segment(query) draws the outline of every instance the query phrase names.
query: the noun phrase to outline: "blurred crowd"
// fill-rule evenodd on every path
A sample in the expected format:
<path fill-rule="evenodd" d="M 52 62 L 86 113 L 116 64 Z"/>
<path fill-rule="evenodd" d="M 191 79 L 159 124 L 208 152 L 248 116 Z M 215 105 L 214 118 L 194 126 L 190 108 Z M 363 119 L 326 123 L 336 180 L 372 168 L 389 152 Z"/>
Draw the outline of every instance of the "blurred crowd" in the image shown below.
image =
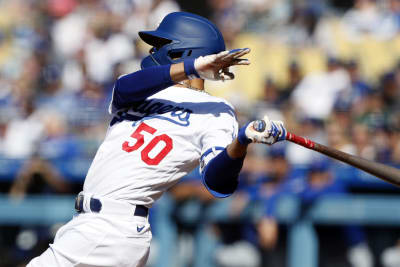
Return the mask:
<path fill-rule="evenodd" d="M 174 11 L 185 10 L 206 16 L 216 23 L 224 35 L 228 48 L 236 48 L 237 44 L 249 46 L 256 55 L 269 54 L 268 61 L 253 57 L 252 75 L 237 75 L 239 81 L 223 84 L 232 88 L 243 87 L 239 94 L 219 92 L 236 106 L 240 124 L 267 114 L 273 119 L 282 120 L 291 131 L 340 150 L 372 160 L 400 167 L 400 0 L 356 0 L 352 1 L 326 0 L 210 0 L 192 5 L 199 10 L 193 10 L 187 1 L 157 0 L 1 0 L 0 5 L 0 160 L 8 163 L 2 164 L 0 192 L 19 197 L 29 194 L 63 193 L 74 194 L 80 191 L 85 173 L 77 180 L 73 180 L 53 161 L 90 160 L 105 134 L 110 119 L 108 109 L 114 81 L 119 75 L 139 70 L 141 60 L 148 52 L 149 47 L 139 40 L 137 32 L 141 30 L 154 29 L 165 15 Z M 282 239 L 279 222 L 276 218 L 277 202 L 281 196 L 289 194 L 300 198 L 305 211 L 319 196 L 333 194 L 348 194 L 363 188 L 363 179 L 356 185 L 344 181 L 341 171 L 342 164 L 317 157 L 315 153 L 291 144 L 270 147 L 254 145 L 249 153 L 242 171 L 239 192 L 233 196 L 232 212 L 239 215 L 253 202 L 261 203 L 262 214 L 255 223 L 248 221 L 232 228 L 215 226 L 224 241 L 224 228 L 246 234 L 238 235 L 238 240 L 247 240 L 252 246 L 244 248 L 252 255 L 251 248 L 257 247 L 263 256 L 248 265 L 234 265 L 236 250 L 220 250 L 218 261 L 220 266 L 283 266 L 275 251 Z M 347 260 L 352 266 L 372 266 L 374 260 L 363 228 L 349 224 L 341 229 L 349 248 Z M 181 204 L 194 199 L 206 206 L 213 202 L 195 174 L 178 185 L 170 193 L 178 209 Z M 13 252 L 15 236 L 24 232 L 17 228 L 0 238 L 0 243 L 11 248 L 0 253 L 11 262 L 3 266 L 16 266 L 12 258 L 23 257 L 24 246 Z M 382 266 L 393 267 L 400 261 L 400 249 L 393 248 L 382 255 Z M 7 172 L 14 161 L 18 162 L 16 171 Z M 392 188 L 384 187 L 383 191 L 399 193 Z M 51 237 L 44 241 L 46 247 Z"/>

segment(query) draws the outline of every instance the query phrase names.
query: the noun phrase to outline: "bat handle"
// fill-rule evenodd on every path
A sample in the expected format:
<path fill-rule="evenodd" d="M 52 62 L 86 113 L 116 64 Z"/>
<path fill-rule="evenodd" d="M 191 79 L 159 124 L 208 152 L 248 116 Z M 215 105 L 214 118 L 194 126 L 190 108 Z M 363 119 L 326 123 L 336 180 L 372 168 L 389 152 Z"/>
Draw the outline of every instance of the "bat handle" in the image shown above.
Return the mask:
<path fill-rule="evenodd" d="M 314 150 L 315 144 L 313 141 L 303 137 L 295 135 L 295 134 L 288 132 L 286 133 L 286 137 L 285 139 L 289 141 L 300 145 Z"/>

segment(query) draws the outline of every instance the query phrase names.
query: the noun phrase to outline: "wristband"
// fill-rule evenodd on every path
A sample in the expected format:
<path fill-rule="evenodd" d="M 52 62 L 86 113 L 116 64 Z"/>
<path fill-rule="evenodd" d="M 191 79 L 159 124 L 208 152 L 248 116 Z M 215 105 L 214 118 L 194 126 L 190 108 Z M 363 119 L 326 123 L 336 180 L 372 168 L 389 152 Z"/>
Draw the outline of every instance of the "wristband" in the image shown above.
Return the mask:
<path fill-rule="evenodd" d="M 196 70 L 194 65 L 195 59 L 187 59 L 185 60 L 184 61 L 184 70 L 186 75 L 190 80 L 193 79 L 200 78 L 200 77 Z"/>
<path fill-rule="evenodd" d="M 246 129 L 250 123 L 247 123 L 246 125 L 241 128 L 240 129 L 238 133 L 238 137 L 237 137 L 240 144 L 245 145 L 247 145 L 251 143 L 253 141 L 247 137 L 245 132 L 246 130 Z"/>

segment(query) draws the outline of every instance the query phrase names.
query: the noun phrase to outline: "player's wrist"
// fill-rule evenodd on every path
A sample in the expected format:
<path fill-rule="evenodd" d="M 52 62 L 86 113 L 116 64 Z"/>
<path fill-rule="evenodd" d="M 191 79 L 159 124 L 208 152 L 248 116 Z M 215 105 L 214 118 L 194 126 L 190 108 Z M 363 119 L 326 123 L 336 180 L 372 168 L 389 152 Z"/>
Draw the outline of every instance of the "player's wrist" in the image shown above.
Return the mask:
<path fill-rule="evenodd" d="M 275 142 L 277 142 L 281 141 L 286 140 L 287 131 L 285 127 L 284 126 L 283 122 L 279 121 L 272 121 L 271 123 L 277 130 L 278 132 L 279 133 L 274 136 L 275 140 Z"/>
<path fill-rule="evenodd" d="M 246 130 L 250 123 L 247 123 L 246 125 L 239 129 L 238 136 L 237 138 L 239 143 L 243 145 L 247 145 L 251 143 L 252 143 L 252 141 L 246 134 Z"/>
<path fill-rule="evenodd" d="M 193 79 L 200 78 L 200 76 L 197 71 L 195 67 L 195 59 L 185 59 L 184 62 L 184 71 L 188 79 Z"/>

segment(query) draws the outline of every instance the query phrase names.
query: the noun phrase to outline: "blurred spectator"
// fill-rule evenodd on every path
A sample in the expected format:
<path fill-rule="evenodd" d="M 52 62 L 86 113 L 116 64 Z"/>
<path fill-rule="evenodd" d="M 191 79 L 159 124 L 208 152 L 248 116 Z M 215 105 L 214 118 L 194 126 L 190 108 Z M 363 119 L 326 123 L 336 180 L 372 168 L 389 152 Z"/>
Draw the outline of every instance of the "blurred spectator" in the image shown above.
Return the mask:
<path fill-rule="evenodd" d="M 336 149 L 346 152 L 346 153 L 355 154 L 356 152 L 354 145 L 350 143 L 349 138 L 348 128 L 343 128 L 340 124 L 333 120 L 326 126 L 327 136 L 328 145 Z"/>
<path fill-rule="evenodd" d="M 285 156 L 284 147 L 278 148 L 271 148 L 269 153 L 270 157 L 269 160 L 270 168 L 266 177 L 263 177 L 261 183 L 257 185 L 257 198 L 260 198 L 263 204 L 263 217 L 257 226 L 260 246 L 266 250 L 273 250 L 277 244 L 278 238 L 278 224 L 275 218 L 276 216 L 277 201 L 282 194 L 290 193 L 288 183 L 290 178 L 290 168 Z"/>
<path fill-rule="evenodd" d="M 193 198 L 198 200 L 203 203 L 208 204 L 206 203 L 214 201 L 214 199 L 212 196 L 198 179 L 186 179 L 186 180 L 182 182 L 175 186 L 169 191 L 174 199 L 178 202 L 184 202 Z"/>
<path fill-rule="evenodd" d="M 295 129 L 296 134 L 306 137 L 321 143 L 325 141 L 326 135 L 325 130 L 323 127 L 323 122 L 320 120 L 311 118 L 304 116 L 300 113 L 295 113 L 295 117 L 298 124 Z M 287 158 L 290 164 L 297 165 L 306 165 L 312 163 L 315 152 L 305 148 L 293 143 L 288 143 L 286 150 Z"/>
<path fill-rule="evenodd" d="M 283 103 L 285 103 L 289 101 L 292 94 L 294 90 L 298 85 L 302 79 L 303 75 L 301 69 L 299 65 L 295 60 L 288 65 L 288 72 L 289 80 L 287 86 L 281 90 L 280 95 L 281 93 L 281 99 Z"/>
<path fill-rule="evenodd" d="M 256 267 L 260 266 L 260 262 L 261 262 L 259 254 L 257 250 L 249 243 L 245 241 L 239 241 L 234 243 L 234 244 L 230 246 L 220 247 L 216 252 L 216 259 L 218 266 L 225 267 Z"/>
<path fill-rule="evenodd" d="M 73 92 L 66 90 L 62 87 L 60 66 L 55 64 L 49 64 L 43 66 L 39 79 L 38 84 L 39 88 L 38 92 L 35 96 L 35 103 L 37 108 L 45 112 L 55 112 L 67 115 L 71 111 L 74 104 L 73 96 Z"/>
<path fill-rule="evenodd" d="M 386 12 L 380 8 L 377 4 L 378 0 L 356 0 L 353 8 L 348 11 L 344 14 L 343 19 L 344 28 L 347 33 L 349 38 L 356 41 L 365 34 L 370 34 L 379 39 L 387 39 L 391 38 L 395 36 L 399 29 L 398 18 L 396 18 L 396 15 L 390 12 Z M 395 11 L 396 10 L 395 5 L 393 5 Z"/>
<path fill-rule="evenodd" d="M 51 34 L 53 42 L 55 54 L 63 59 L 67 58 L 72 57 L 82 49 L 87 36 L 88 24 L 89 19 L 91 15 L 90 11 L 95 11 L 95 3 L 92 1 L 82 1 L 71 13 L 67 14 L 55 21 L 53 26 L 51 30 Z M 95 15 L 95 12 L 91 14 Z"/>
<path fill-rule="evenodd" d="M 277 87 L 275 83 L 272 78 L 267 78 L 264 84 L 264 98 L 261 100 L 264 102 L 268 105 L 272 106 L 276 108 L 277 107 L 280 105 L 279 92 Z"/>
<path fill-rule="evenodd" d="M 173 0 L 151 0 L 152 4 L 150 8 L 150 12 L 151 11 L 148 15 L 148 20 L 147 27 L 153 29 L 157 26 L 166 15 L 172 12 L 180 11 L 179 5 Z M 140 1 L 138 2 L 142 2 L 144 1 Z"/>
<path fill-rule="evenodd" d="M 381 256 L 381 260 L 383 267 L 395 267 L 400 266 L 400 240 L 392 247 L 386 248 L 383 252 Z"/>
<path fill-rule="evenodd" d="M 396 67 L 394 68 L 395 78 L 396 76 L 396 80 L 398 87 L 400 84 L 400 59 L 397 63 Z M 399 5 L 400 7 L 400 4 Z"/>
<path fill-rule="evenodd" d="M 238 225 L 234 222 L 222 224 L 218 232 L 222 235 L 221 239 L 225 240 L 225 244 L 218 250 L 217 261 L 221 266 L 279 266 L 284 264 L 284 259 L 283 255 L 277 253 L 276 249 L 279 239 L 278 221 L 276 219 L 276 206 L 280 196 L 290 193 L 291 185 L 289 181 L 290 173 L 290 168 L 285 156 L 285 150 L 284 146 L 268 148 L 268 157 L 262 157 L 259 163 L 267 166 L 263 169 L 260 167 L 257 172 L 255 168 L 247 169 L 249 162 L 245 163 L 244 170 L 241 174 L 239 188 L 238 192 L 233 195 L 231 209 L 230 213 L 236 216 L 244 215 L 254 202 L 261 203 L 262 218 L 259 218 L 255 224 L 248 222 L 243 222 Z M 261 257 L 255 249 L 255 246 L 261 249 Z M 247 256 L 242 255 L 245 251 L 248 255 L 252 255 L 252 260 Z"/>
<path fill-rule="evenodd" d="M 97 141 L 102 140 L 109 119 L 108 110 L 108 105 L 111 98 L 109 96 L 110 92 L 106 92 L 104 88 L 102 88 L 100 84 L 87 78 L 84 82 L 84 86 L 81 91 L 77 92 L 74 96 L 74 105 L 69 113 L 69 121 L 72 132 L 79 135 L 83 138 L 89 137 L 92 139 Z"/>
<path fill-rule="evenodd" d="M 325 158 L 317 158 L 310 166 L 308 174 L 306 178 L 304 190 L 299 195 L 302 200 L 303 215 L 305 216 L 310 208 L 320 197 L 329 196 L 337 196 L 347 194 L 346 189 L 342 183 L 338 180 L 334 179 L 330 171 L 330 162 Z M 365 232 L 359 226 L 351 225 L 345 225 L 343 228 L 343 233 L 345 236 L 348 248 L 347 257 L 352 267 L 373 267 L 373 256 L 366 242 Z"/>
<path fill-rule="evenodd" d="M 288 102 L 294 90 L 300 82 L 302 78 L 301 71 L 299 65 L 295 62 L 290 63 L 287 68 L 288 72 L 289 80 L 287 86 L 283 88 L 279 88 L 273 78 L 269 77 L 265 80 L 264 87 L 263 98 L 259 100 L 262 101 L 265 106 L 269 106 L 274 108 L 279 109 L 285 106 Z"/>
<path fill-rule="evenodd" d="M 206 227 L 203 219 L 209 206 L 211 206 L 215 199 L 202 184 L 198 169 L 196 168 L 182 180 L 168 191 L 167 195 L 163 197 L 163 202 L 155 205 L 155 210 L 151 209 L 156 213 L 153 218 L 157 218 L 152 221 L 152 225 L 155 229 L 156 236 L 168 236 L 170 239 L 161 241 L 163 245 L 175 245 L 169 252 L 168 257 L 162 257 L 166 253 L 160 252 L 156 261 L 158 266 L 181 266 L 195 264 L 196 261 L 193 255 L 198 249 L 198 233 Z M 172 226 L 166 229 L 166 225 Z"/>
<path fill-rule="evenodd" d="M 38 145 L 38 149 L 37 153 L 41 158 L 49 160 L 55 160 L 59 159 L 64 160 L 70 160 L 80 156 L 85 155 L 82 152 L 83 148 L 81 148 L 76 136 L 68 132 L 67 123 L 65 119 L 57 113 L 50 113 L 45 116 L 43 120 L 44 121 L 45 131 L 46 134 Z"/>
<path fill-rule="evenodd" d="M 20 112 L 15 119 L 12 119 L 7 125 L 4 136 L 3 147 L 3 156 L 10 158 L 17 158 L 22 159 L 31 157 L 35 153 L 37 152 L 38 144 L 44 133 L 44 125 L 42 120 L 36 109 L 32 99 L 24 99 L 20 104 Z"/>
<path fill-rule="evenodd" d="M 285 30 L 286 30 L 284 37 L 286 42 L 293 45 L 302 46 L 308 45 L 313 43 L 314 32 L 319 19 L 319 15 L 317 10 L 313 4 L 308 6 L 298 6 L 294 8 Z"/>
<path fill-rule="evenodd" d="M 395 131 L 390 134 L 390 142 L 389 147 L 392 149 L 391 160 L 392 163 L 398 165 L 396 166 L 400 166 L 400 135 L 399 131 Z"/>
<path fill-rule="evenodd" d="M 262 266 L 281 266 L 285 265 L 285 258 L 280 252 L 284 247 L 285 242 L 282 239 L 282 228 L 277 217 L 279 200 L 284 196 L 293 195 L 301 191 L 303 184 L 300 179 L 299 173 L 291 167 L 286 157 L 285 146 L 270 147 L 267 160 L 269 168 L 267 173 L 259 178 L 258 182 L 254 186 L 253 200 L 257 199 L 261 204 L 262 215 L 256 225 L 257 237 L 257 243 L 262 252 Z"/>
<path fill-rule="evenodd" d="M 213 12 L 211 19 L 215 22 L 217 26 L 223 34 L 225 42 L 228 48 L 229 48 L 244 25 L 246 19 L 243 15 L 238 5 L 235 5 L 235 0 L 209 0 L 208 3 L 211 8 Z"/>
<path fill-rule="evenodd" d="M 356 61 L 352 60 L 345 64 L 345 67 L 349 75 L 351 86 L 347 87 L 337 95 L 334 106 L 335 111 L 344 113 L 348 112 L 352 112 L 356 116 L 363 112 L 365 108 L 365 99 L 372 90 L 362 78 L 360 74 L 359 65 Z"/>
<path fill-rule="evenodd" d="M 28 195 L 59 194 L 69 194 L 74 193 L 70 183 L 65 180 L 60 173 L 50 162 L 43 159 L 35 154 L 23 164 L 11 186 L 9 193 L 9 197 L 16 199 L 23 198 Z M 1 232 L 1 239 L 5 239 L 5 242 L 9 242 L 13 245 L 9 245 L 3 250 L 8 254 L 4 262 L 8 262 L 8 256 L 13 255 L 16 259 L 10 259 L 10 266 L 17 266 L 16 262 L 22 263 L 18 266 L 25 266 L 27 258 L 30 258 L 44 250 L 54 237 L 54 229 L 59 228 L 60 224 L 55 224 L 50 227 L 42 226 L 36 226 L 4 227 Z M 8 240 L 7 232 L 12 234 L 11 240 Z M 24 256 L 20 256 L 21 252 Z"/>
<path fill-rule="evenodd" d="M 48 162 L 42 159 L 35 155 L 30 160 L 26 162 L 17 176 L 11 188 L 9 193 L 11 197 L 23 197 L 27 194 L 37 194 L 60 193 L 70 193 L 70 187 L 68 183 L 63 179 L 58 171 Z"/>
<path fill-rule="evenodd" d="M 381 86 L 380 91 L 381 89 L 383 103 L 385 106 L 385 108 L 399 110 L 400 108 L 400 85 L 396 79 L 396 77 L 395 73 L 391 72 L 384 74 L 381 79 Z"/>
<path fill-rule="evenodd" d="M 400 29 L 400 1 L 396 0 L 389 0 L 389 9 L 392 15 L 397 27 L 397 29 Z"/>
<path fill-rule="evenodd" d="M 134 52 L 134 48 L 132 40 L 121 32 L 122 23 L 122 19 L 107 12 L 98 12 L 96 17 L 91 19 L 89 22 L 89 29 L 87 39 L 83 48 L 84 52 L 85 64 L 87 68 L 87 72 L 88 78 L 100 83 L 105 83 L 112 79 L 113 69 L 114 65 L 120 62 L 126 61 L 132 57 Z"/>
<path fill-rule="evenodd" d="M 327 62 L 327 71 L 322 73 L 316 73 L 305 76 L 298 86 L 295 89 L 292 95 L 292 102 L 297 107 L 299 112 L 310 118 L 322 120 L 327 119 L 332 111 L 335 100 L 340 92 L 351 86 L 350 85 L 350 78 L 347 72 L 342 67 L 339 61 L 334 58 L 330 58 Z"/>
<path fill-rule="evenodd" d="M 371 160 L 374 160 L 376 156 L 376 152 L 373 146 L 370 144 L 371 136 L 368 129 L 365 125 L 359 124 L 355 124 L 357 125 L 353 125 L 352 132 L 352 139 L 356 149 L 356 154 L 361 157 Z"/>
<path fill-rule="evenodd" d="M 331 173 L 329 172 L 330 164 L 327 159 L 319 157 L 314 159 L 314 160 L 309 166 L 308 172 L 305 178 L 305 185 L 303 189 L 300 193 L 300 195 L 302 202 L 302 212 L 305 216 L 309 209 L 312 205 L 319 197 L 331 194 L 344 194 L 345 190 L 344 185 L 340 183 L 340 181 L 334 179 Z"/>

